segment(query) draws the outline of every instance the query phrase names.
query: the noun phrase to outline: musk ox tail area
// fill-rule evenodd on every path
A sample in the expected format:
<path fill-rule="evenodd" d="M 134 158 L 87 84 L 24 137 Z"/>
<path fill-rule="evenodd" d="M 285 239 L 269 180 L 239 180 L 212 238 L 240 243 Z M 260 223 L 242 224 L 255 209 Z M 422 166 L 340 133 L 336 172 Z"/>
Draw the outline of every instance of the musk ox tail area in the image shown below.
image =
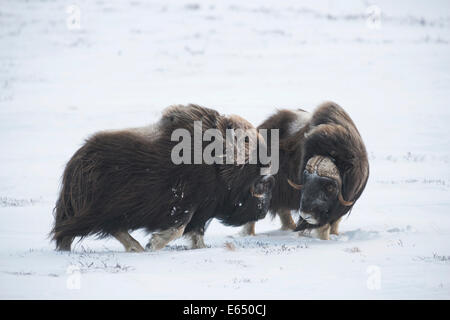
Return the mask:
<path fill-rule="evenodd" d="M 82 147 L 74 154 L 65 167 L 62 179 L 60 193 L 54 209 L 54 224 L 50 234 L 51 238 L 55 241 L 57 250 L 69 250 L 72 242 L 75 237 L 84 237 L 88 235 L 98 233 L 102 236 L 106 236 L 99 227 L 97 216 L 94 214 L 96 210 L 92 206 L 95 201 L 94 197 L 97 193 L 99 174 L 97 169 L 99 161 L 94 155 L 101 151 L 96 147 L 102 142 L 99 133 L 88 139 Z"/>
<path fill-rule="evenodd" d="M 50 233 L 50 235 L 56 243 L 56 250 L 69 250 L 73 239 L 77 235 L 90 233 L 88 226 L 83 228 L 83 224 L 77 216 L 82 216 L 83 214 L 78 210 L 82 208 L 73 208 L 80 204 L 80 198 L 78 196 L 82 194 L 84 188 L 86 189 L 85 184 L 82 183 L 83 177 L 82 173 L 83 169 L 80 165 L 80 156 L 84 148 L 82 147 L 71 159 L 67 164 L 63 174 L 60 194 L 54 209 L 54 216 L 55 218 L 53 227 Z"/>
<path fill-rule="evenodd" d="M 56 221 L 52 231 L 53 239 L 56 243 L 56 249 L 59 250 L 70 251 L 71 244 L 74 238 L 78 236 L 82 237 L 82 238 L 90 234 L 93 226 L 95 222 L 95 219 L 90 219 L 91 217 L 87 215 L 84 216 L 80 215 L 58 222 Z"/>
<path fill-rule="evenodd" d="M 68 237 L 61 234 L 61 227 L 73 218 L 74 214 L 73 208 L 67 198 L 65 199 L 63 191 L 61 195 L 56 204 L 54 211 L 54 216 L 55 218 L 53 227 L 50 233 L 50 235 L 56 243 L 56 250 L 65 250 L 70 251 L 70 247 L 74 236 Z"/>
<path fill-rule="evenodd" d="M 174 196 L 173 188 L 177 186 L 180 169 L 167 160 L 171 147 L 169 139 L 152 139 L 139 133 L 128 131 L 106 131 L 94 134 L 85 143 L 70 159 L 64 170 L 60 192 L 54 211 L 55 216 L 54 225 L 50 235 L 55 242 L 57 250 L 69 250 L 74 238 L 95 235 L 100 238 L 122 234 L 121 239 L 128 243 L 132 242 L 131 237 L 124 233 L 144 227 L 149 232 L 177 227 L 190 218 L 189 213 L 191 195 L 186 193 L 186 199 L 179 199 Z M 178 206 L 185 208 L 170 215 L 171 209 Z M 168 182 L 168 172 L 175 172 L 172 180 Z"/>

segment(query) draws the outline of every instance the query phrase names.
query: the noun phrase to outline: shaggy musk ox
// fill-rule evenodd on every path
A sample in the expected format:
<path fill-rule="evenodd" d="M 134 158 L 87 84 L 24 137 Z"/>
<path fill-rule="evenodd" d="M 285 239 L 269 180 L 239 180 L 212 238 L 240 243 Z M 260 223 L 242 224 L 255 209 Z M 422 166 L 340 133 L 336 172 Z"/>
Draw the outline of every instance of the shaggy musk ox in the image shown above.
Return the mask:
<path fill-rule="evenodd" d="M 276 182 L 272 194 L 270 210 L 273 215 L 278 214 L 282 223 L 282 229 L 299 231 L 317 229 L 320 238 L 325 240 L 329 239 L 329 233 L 338 234 L 338 225 L 342 217 L 349 212 L 364 190 L 369 174 L 369 167 L 367 153 L 361 137 L 355 125 L 347 113 L 338 105 L 332 102 L 326 102 L 319 106 L 312 114 L 302 110 L 280 110 L 260 125 L 257 129 L 279 129 L 280 141 L 280 168 L 275 177 Z M 291 210 L 300 211 L 300 217 L 297 225 L 292 221 Z M 254 223 L 250 223 L 244 227 L 244 234 L 254 234 Z"/>
<path fill-rule="evenodd" d="M 178 142 L 171 139 L 173 130 L 183 128 L 194 136 L 194 121 L 202 121 L 201 130 L 218 129 L 226 138 L 226 129 L 249 129 L 253 128 L 247 121 L 237 116 L 225 117 L 214 110 L 194 105 L 168 107 L 157 124 L 146 127 L 96 133 L 75 153 L 66 166 L 63 174 L 61 191 L 55 207 L 55 221 L 51 234 L 58 250 L 70 250 L 74 238 L 95 235 L 99 237 L 113 236 L 122 243 L 127 251 L 144 251 L 142 247 L 128 232 L 142 228 L 153 233 L 147 246 L 149 250 L 161 249 L 170 241 L 184 234 L 191 237 L 193 248 L 204 247 L 203 236 L 207 222 L 216 217 L 226 224 L 236 226 L 263 218 L 267 213 L 274 181 L 273 177 L 260 175 L 261 165 L 246 162 L 242 165 L 230 164 L 174 164 L 171 158 L 171 152 Z M 260 139 L 255 130 L 247 139 L 246 143 L 253 139 Z"/>

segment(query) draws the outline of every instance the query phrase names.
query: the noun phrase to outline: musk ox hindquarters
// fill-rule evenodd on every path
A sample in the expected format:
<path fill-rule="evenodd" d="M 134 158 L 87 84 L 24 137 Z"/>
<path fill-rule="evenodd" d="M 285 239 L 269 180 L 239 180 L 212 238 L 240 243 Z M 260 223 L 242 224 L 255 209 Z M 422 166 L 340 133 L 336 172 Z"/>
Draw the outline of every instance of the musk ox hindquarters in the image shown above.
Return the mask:
<path fill-rule="evenodd" d="M 299 231 L 317 229 L 321 239 L 329 239 L 329 233 L 338 234 L 338 226 L 342 216 L 349 212 L 364 190 L 369 174 L 369 165 L 366 149 L 362 139 L 354 123 L 342 107 L 332 102 L 326 102 L 319 106 L 314 112 L 310 113 L 303 110 L 280 110 L 265 121 L 258 128 L 274 129 L 278 127 L 280 136 L 280 169 L 274 177 L 276 182 L 273 190 L 270 211 L 273 215 L 278 214 L 282 223 L 282 229 Z M 245 233 L 254 234 L 254 223 L 250 223 L 244 228 Z M 297 225 L 292 218 L 291 211 L 300 211 L 300 217 Z"/>
<path fill-rule="evenodd" d="M 144 251 L 143 247 L 128 232 L 143 228 L 153 234 L 146 248 L 153 250 L 161 249 L 169 242 L 187 231 L 193 236 L 194 248 L 203 234 L 201 224 L 217 216 L 226 223 L 241 225 L 264 215 L 268 209 L 268 204 L 264 205 L 264 199 L 270 199 L 271 178 L 263 178 L 260 174 L 258 165 L 246 164 L 242 166 L 235 165 L 174 163 L 171 158 L 172 152 L 178 141 L 172 141 L 173 130 L 182 128 L 194 136 L 194 121 L 202 120 L 202 132 L 214 128 L 225 134 L 226 129 L 248 128 L 252 126 L 243 119 L 236 117 L 226 117 L 213 110 L 194 105 L 187 106 L 173 106 L 166 109 L 162 117 L 155 125 L 141 128 L 102 132 L 95 134 L 75 153 L 67 164 L 63 174 L 61 190 L 55 208 L 55 222 L 51 233 L 58 250 L 70 250 L 74 238 L 95 235 L 102 237 L 113 236 L 122 243 L 127 251 Z M 244 209 L 227 210 L 234 201 L 242 201 Z"/>

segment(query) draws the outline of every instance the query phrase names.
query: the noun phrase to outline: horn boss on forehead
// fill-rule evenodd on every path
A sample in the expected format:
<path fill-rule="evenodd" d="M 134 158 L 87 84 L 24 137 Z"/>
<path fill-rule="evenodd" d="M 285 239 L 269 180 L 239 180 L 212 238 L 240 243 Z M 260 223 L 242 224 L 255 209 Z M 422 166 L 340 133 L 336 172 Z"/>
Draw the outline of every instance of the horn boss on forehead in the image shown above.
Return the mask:
<path fill-rule="evenodd" d="M 318 176 L 325 177 L 335 180 L 337 182 L 339 189 L 338 199 L 341 204 L 345 206 L 351 206 L 353 203 L 353 201 L 348 201 L 344 200 L 341 189 L 342 185 L 342 181 L 339 170 L 332 159 L 328 157 L 322 156 L 315 156 L 310 158 L 305 166 L 305 170 L 312 174 L 317 174 Z"/>

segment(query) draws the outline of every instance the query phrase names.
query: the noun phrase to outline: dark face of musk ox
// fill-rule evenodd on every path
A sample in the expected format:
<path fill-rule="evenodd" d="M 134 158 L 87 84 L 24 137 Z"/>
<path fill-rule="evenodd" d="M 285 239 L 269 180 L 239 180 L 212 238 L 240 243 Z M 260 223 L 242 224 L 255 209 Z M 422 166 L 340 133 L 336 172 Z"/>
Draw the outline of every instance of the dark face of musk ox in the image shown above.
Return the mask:
<path fill-rule="evenodd" d="M 337 181 L 328 177 L 322 177 L 315 173 L 309 173 L 306 169 L 303 174 L 303 183 L 302 194 L 300 202 L 300 212 L 301 216 L 308 224 L 321 226 L 329 222 L 331 217 L 330 213 L 335 204 L 338 199 L 338 194 L 339 190 Z"/>
<path fill-rule="evenodd" d="M 250 185 L 248 192 L 244 191 L 238 194 L 238 196 L 232 201 L 228 203 L 223 207 L 222 212 L 218 217 L 225 225 L 238 226 L 244 224 L 250 221 L 256 221 L 265 218 L 269 208 L 272 197 L 272 190 L 275 184 L 275 180 L 273 176 L 259 176 L 254 183 Z"/>
<path fill-rule="evenodd" d="M 300 219 L 296 231 L 320 227 L 328 223 L 332 223 L 340 218 L 339 213 L 335 210 L 336 206 L 343 205 L 351 205 L 352 203 L 345 201 L 342 197 L 342 180 L 338 169 L 331 158 L 320 156 L 315 156 L 308 160 L 304 171 L 302 177 L 303 182 L 300 203 Z"/>

